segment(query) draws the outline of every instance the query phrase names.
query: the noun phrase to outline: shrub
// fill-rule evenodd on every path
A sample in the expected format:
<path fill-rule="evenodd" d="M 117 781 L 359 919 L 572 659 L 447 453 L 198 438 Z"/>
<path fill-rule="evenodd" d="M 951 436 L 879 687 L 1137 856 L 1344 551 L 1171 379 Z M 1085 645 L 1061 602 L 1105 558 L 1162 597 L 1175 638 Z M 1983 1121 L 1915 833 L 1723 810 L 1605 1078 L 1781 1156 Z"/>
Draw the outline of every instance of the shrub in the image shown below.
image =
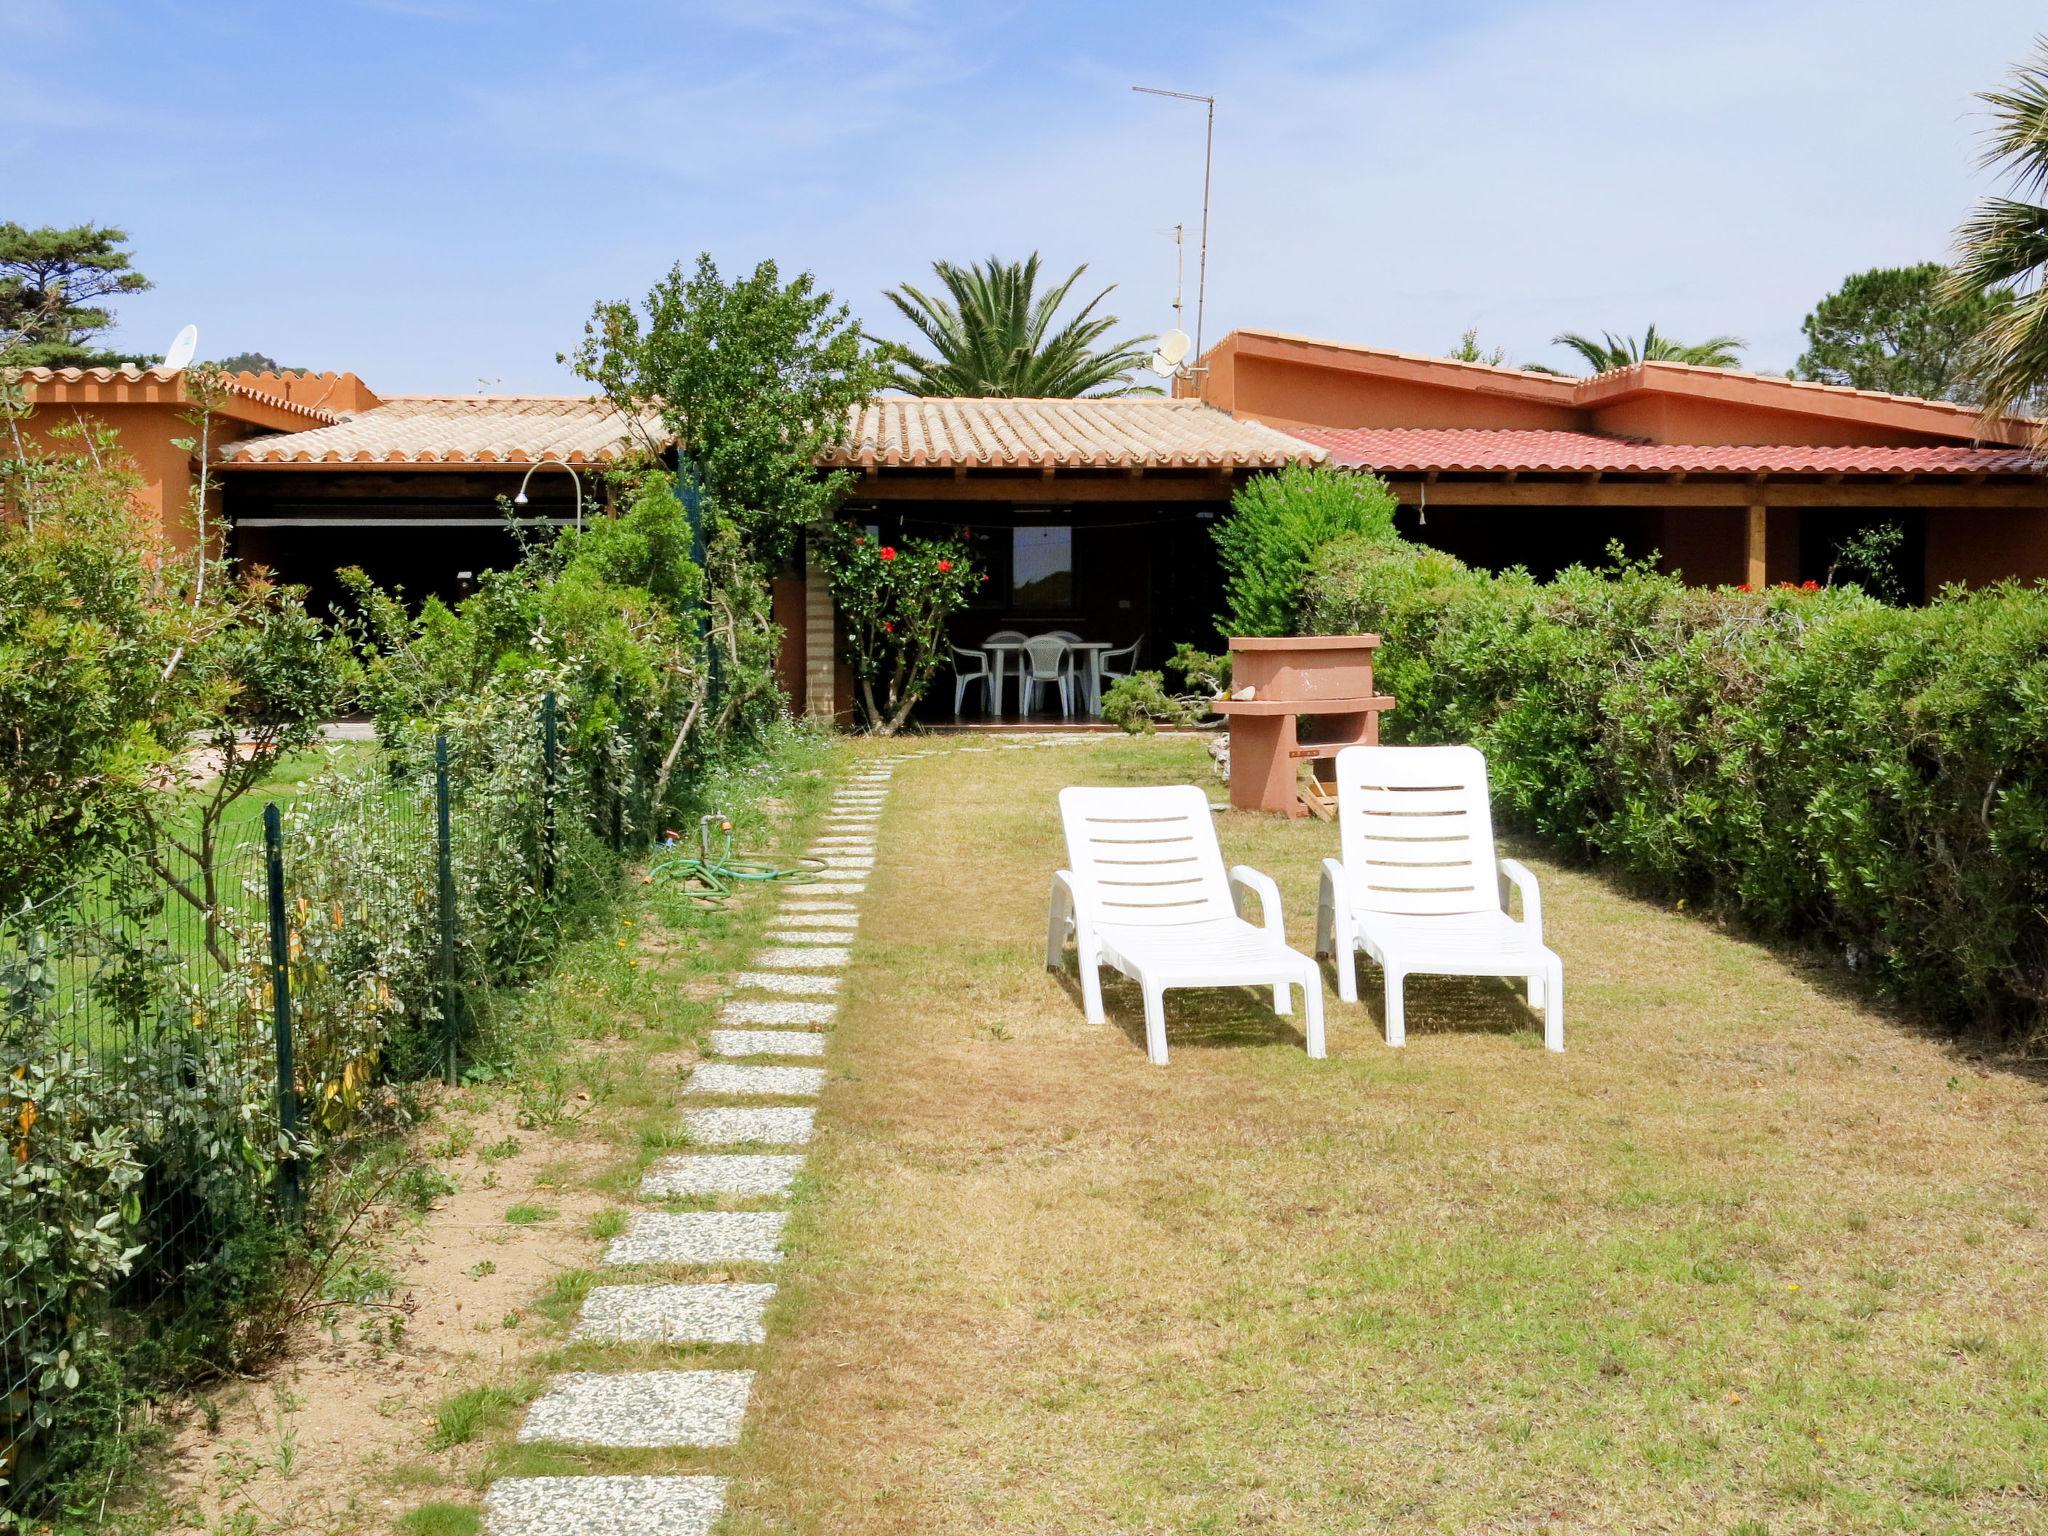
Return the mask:
<path fill-rule="evenodd" d="M 2048 670 L 2048 585 L 1949 592 L 1923 609 L 1891 608 L 1855 589 L 1693 590 L 1641 563 L 1570 569 L 1546 584 L 1517 571 L 1492 578 L 1437 552 L 1352 539 L 1322 549 L 1304 595 L 1304 620 L 1316 632 L 1377 631 L 1384 638 L 1378 675 L 1400 706 L 1384 722 L 1389 741 L 1470 741 L 1487 753 L 1500 811 L 1569 851 L 1609 861 L 1650 890 L 1736 913 L 1764 933 L 1821 941 L 1917 1009 L 1945 1021 L 2041 1027 L 2048 1000 Z"/>
<path fill-rule="evenodd" d="M 1318 549 L 1333 540 L 1353 536 L 1378 541 L 1392 540 L 1395 498 L 1379 479 L 1296 464 L 1250 481 L 1234 495 L 1231 514 L 1214 525 L 1213 533 L 1223 569 L 1227 613 L 1217 621 L 1226 635 L 1265 636 L 1298 633 L 1300 595 Z"/>
<path fill-rule="evenodd" d="M 1231 658 L 1204 652 L 1183 642 L 1168 660 L 1166 670 L 1182 677 L 1183 692 L 1173 695 L 1166 690 L 1166 672 L 1142 671 L 1117 679 L 1105 693 L 1100 707 L 1103 718 L 1131 734 L 1151 734 L 1159 724 L 1194 725 L 1212 717 L 1211 702 L 1229 689 Z"/>
<path fill-rule="evenodd" d="M 964 539 L 903 537 L 892 543 L 881 542 L 858 525 L 845 522 L 819 534 L 815 548 L 826 564 L 832 592 L 845 619 L 849 657 L 860 691 L 862 711 L 870 729 L 881 735 L 895 734 L 928 687 L 940 659 L 947 619 L 964 607 L 980 579 Z"/>

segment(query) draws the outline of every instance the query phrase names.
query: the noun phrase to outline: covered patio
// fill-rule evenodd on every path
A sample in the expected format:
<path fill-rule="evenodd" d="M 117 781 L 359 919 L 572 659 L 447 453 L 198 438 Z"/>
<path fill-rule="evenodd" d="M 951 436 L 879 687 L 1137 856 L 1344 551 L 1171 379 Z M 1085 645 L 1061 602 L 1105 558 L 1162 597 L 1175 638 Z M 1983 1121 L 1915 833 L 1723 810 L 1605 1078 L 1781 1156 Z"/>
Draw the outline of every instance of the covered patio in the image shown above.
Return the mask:
<path fill-rule="evenodd" d="M 1090 722 L 1110 676 L 1157 665 L 1181 641 L 1214 642 L 1219 580 L 1208 528 L 1246 477 L 1293 462 L 1322 462 L 1326 450 L 1194 401 L 1154 398 L 1053 400 L 880 399 L 859 413 L 845 447 L 822 464 L 860 474 L 842 515 L 864 522 L 882 539 L 943 533 L 966 537 L 988 578 L 979 597 L 949 626 L 957 670 L 943 672 L 916 717 L 928 723 Z M 837 624 L 822 572 L 808 556 L 803 576 L 804 623 L 784 625 L 803 653 L 784 661 L 802 680 L 790 690 L 812 715 L 846 717 L 853 706 L 850 679 L 831 665 Z"/>

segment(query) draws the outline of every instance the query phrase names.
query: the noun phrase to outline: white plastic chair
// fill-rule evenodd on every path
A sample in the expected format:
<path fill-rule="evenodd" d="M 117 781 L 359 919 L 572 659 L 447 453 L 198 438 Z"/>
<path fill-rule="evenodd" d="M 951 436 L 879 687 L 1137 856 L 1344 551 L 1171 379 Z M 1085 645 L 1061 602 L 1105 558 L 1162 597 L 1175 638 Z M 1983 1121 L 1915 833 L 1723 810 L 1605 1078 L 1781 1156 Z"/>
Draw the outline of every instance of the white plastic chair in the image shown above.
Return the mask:
<path fill-rule="evenodd" d="M 1029 638 L 1024 643 L 1020 681 L 1020 709 L 1027 714 L 1033 712 L 1039 690 L 1049 685 L 1057 689 L 1063 716 L 1071 716 L 1073 678 L 1069 662 L 1070 652 L 1068 642 L 1053 635 L 1042 635 Z"/>
<path fill-rule="evenodd" d="M 1319 893 L 1316 953 L 1334 956 L 1342 1001 L 1357 1001 L 1356 953 L 1366 953 L 1384 969 L 1386 1043 L 1405 1044 L 1404 981 L 1413 974 L 1526 977 L 1529 1005 L 1544 1010 L 1544 1040 L 1548 1050 L 1563 1051 L 1563 974 L 1561 958 L 1543 943 L 1540 893 L 1533 873 L 1514 859 L 1496 859 L 1485 760 L 1470 746 L 1412 747 L 1356 746 L 1337 753 L 1336 770 L 1342 862 L 1325 858 Z M 1502 900 L 1503 875 L 1521 894 L 1523 917 L 1515 921 Z"/>
<path fill-rule="evenodd" d="M 1130 676 L 1137 668 L 1137 657 L 1146 637 L 1142 634 L 1128 646 L 1104 652 L 1098 661 L 1099 676 L 1106 683 Z"/>
<path fill-rule="evenodd" d="M 993 714 L 992 694 L 992 677 L 987 653 L 982 650 L 951 646 L 952 665 L 955 676 L 955 715 L 960 716 L 966 691 L 973 683 L 983 684 L 984 698 Z"/>
<path fill-rule="evenodd" d="M 1162 995 L 1170 988 L 1272 985 L 1275 1013 L 1289 1014 L 1291 985 L 1304 990 L 1308 1055 L 1325 1057 L 1321 974 L 1313 959 L 1287 947 L 1278 890 L 1271 878 L 1242 865 L 1225 873 L 1208 797 L 1195 786 L 1065 789 L 1059 795 L 1070 866 L 1053 876 L 1047 931 L 1046 967 L 1060 970 L 1066 937 L 1074 938 L 1086 1019 L 1105 1023 L 1098 966 L 1106 964 L 1139 983 L 1143 993 L 1148 1056 L 1157 1065 L 1168 1063 Z M 1258 896 L 1261 920 L 1257 926 L 1240 916 L 1234 898 L 1245 891 Z"/>

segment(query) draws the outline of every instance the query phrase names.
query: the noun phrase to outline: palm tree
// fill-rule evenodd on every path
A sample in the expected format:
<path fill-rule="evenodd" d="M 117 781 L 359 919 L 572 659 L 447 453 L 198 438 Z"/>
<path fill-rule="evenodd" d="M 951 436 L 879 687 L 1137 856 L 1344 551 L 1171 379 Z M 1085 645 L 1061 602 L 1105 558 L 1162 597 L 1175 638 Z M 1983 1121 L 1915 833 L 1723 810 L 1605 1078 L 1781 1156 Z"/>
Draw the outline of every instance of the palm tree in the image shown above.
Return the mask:
<path fill-rule="evenodd" d="M 884 294 L 930 343 L 934 357 L 896 347 L 894 386 L 919 396 L 1067 397 L 1157 394 L 1157 388 L 1134 384 L 1132 375 L 1147 359 L 1151 335 L 1098 345 L 1119 320 L 1092 312 L 1114 288 L 1104 288 L 1054 331 L 1055 315 L 1087 268 L 1085 264 L 1044 294 L 1035 293 L 1041 260 L 1035 252 L 1025 263 L 1005 263 L 993 258 L 964 268 L 940 259 L 933 266 L 949 297 L 928 295 L 907 283 Z"/>
<path fill-rule="evenodd" d="M 1985 198 L 1957 231 L 1957 259 L 1945 288 L 1951 298 L 1971 297 L 2008 285 L 2017 296 L 1989 319 L 1972 347 L 1986 415 L 1996 419 L 2030 403 L 2048 382 L 2048 248 L 2048 208 L 2037 201 L 2048 188 L 2048 37 L 2037 38 L 2035 58 L 2015 68 L 2009 88 L 1979 93 L 1993 117 L 1982 164 L 2007 170 L 2014 196 Z"/>
<path fill-rule="evenodd" d="M 1675 362 L 1706 367 L 1731 368 L 1737 365 L 1740 351 L 1747 343 L 1732 335 L 1720 335 L 1696 344 L 1683 344 L 1661 334 L 1653 324 L 1647 327 L 1640 343 L 1634 338 L 1603 332 L 1600 341 L 1572 331 L 1553 337 L 1553 344 L 1564 346 L 1578 354 L 1595 374 L 1651 360 Z"/>

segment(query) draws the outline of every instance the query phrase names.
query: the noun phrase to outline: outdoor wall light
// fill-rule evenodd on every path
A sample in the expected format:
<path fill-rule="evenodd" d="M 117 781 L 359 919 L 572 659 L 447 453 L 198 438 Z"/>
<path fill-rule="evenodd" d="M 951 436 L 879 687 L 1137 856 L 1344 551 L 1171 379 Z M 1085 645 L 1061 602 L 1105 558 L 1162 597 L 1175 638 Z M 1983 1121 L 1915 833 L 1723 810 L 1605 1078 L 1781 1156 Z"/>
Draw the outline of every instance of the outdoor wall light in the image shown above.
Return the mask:
<path fill-rule="evenodd" d="M 576 471 L 560 459 L 545 458 L 535 462 L 526 472 L 512 501 L 515 506 L 523 507 L 528 505 L 527 486 L 536 471 L 548 465 L 555 465 L 570 474 L 575 486 L 576 501 L 575 526 L 581 531 L 583 524 L 583 495 L 580 476 Z"/>

